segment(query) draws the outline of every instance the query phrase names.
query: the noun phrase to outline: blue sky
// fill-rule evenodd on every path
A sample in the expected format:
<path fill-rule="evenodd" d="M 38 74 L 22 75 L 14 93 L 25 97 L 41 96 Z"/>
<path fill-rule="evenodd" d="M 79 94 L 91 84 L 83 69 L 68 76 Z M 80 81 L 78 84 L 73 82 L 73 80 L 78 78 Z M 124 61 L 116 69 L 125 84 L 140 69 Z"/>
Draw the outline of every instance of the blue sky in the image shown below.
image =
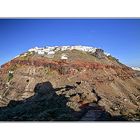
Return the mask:
<path fill-rule="evenodd" d="M 140 19 L 0 19 L 0 65 L 10 60 L 17 55 L 28 50 L 30 48 L 37 46 L 69 45 L 84 45 L 93 46 L 104 49 L 106 52 L 110 53 L 117 58 L 123 63 L 130 66 L 140 66 Z"/>

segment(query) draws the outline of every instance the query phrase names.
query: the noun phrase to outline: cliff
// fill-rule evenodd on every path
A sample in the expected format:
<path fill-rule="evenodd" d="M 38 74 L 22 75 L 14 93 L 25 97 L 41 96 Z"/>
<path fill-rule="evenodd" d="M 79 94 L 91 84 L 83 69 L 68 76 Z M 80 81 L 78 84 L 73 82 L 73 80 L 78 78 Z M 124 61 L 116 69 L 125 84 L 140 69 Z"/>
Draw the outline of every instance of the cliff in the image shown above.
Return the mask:
<path fill-rule="evenodd" d="M 114 120 L 114 118 L 118 119 L 117 116 L 122 116 L 127 120 L 139 120 L 140 92 L 140 78 L 134 70 L 127 66 L 119 62 L 119 60 L 99 49 L 90 47 L 78 46 L 65 46 L 61 47 L 37 48 L 33 48 L 1 66 L 0 73 L 0 99 L 1 113 L 4 109 L 7 113 L 21 105 L 24 106 L 24 104 L 35 106 L 34 99 L 38 102 L 43 98 L 45 98 L 44 101 L 53 100 L 57 96 L 57 102 L 62 102 L 63 106 L 67 107 L 68 114 L 62 113 L 65 116 L 73 115 L 69 119 L 61 116 L 61 120 L 65 120 L 66 118 L 69 120 L 87 120 Z M 55 91 L 47 89 L 48 84 L 43 84 L 47 81 L 50 82 L 54 90 Z M 26 120 L 36 120 L 39 118 L 31 117 L 26 117 L 25 121 Z M 17 102 L 15 106 L 9 107 L 12 101 Z M 14 120 L 15 115 L 18 116 L 16 112 L 9 120 Z M 43 111 L 47 111 L 47 107 L 42 107 Z M 58 116 L 50 119 L 56 120 L 59 118 Z M 55 105 L 55 110 L 58 106 L 57 112 L 60 105 Z M 49 120 L 49 118 L 45 117 L 44 116 L 44 120 Z M 42 113 L 41 110 L 40 112 L 36 112 L 38 115 Z M 4 118 L 0 112 L 1 119 Z M 25 120 L 24 119 L 21 114 L 21 120 Z M 67 99 L 63 101 L 62 97 Z M 101 117 L 102 113 L 106 114 Z M 97 116 L 92 118 L 92 114 L 93 115 Z M 27 113 L 25 109 L 25 114 Z M 29 113 L 32 114 L 32 111 Z M 55 114 L 55 111 L 52 112 Z"/>

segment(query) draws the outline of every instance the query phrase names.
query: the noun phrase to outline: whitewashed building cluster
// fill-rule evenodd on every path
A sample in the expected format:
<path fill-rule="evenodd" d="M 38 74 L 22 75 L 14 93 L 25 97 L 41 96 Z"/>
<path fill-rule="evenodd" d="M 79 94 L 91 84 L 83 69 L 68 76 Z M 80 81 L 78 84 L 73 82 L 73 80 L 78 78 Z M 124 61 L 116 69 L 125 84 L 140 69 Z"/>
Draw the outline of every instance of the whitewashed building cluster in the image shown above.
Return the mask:
<path fill-rule="evenodd" d="M 46 47 L 41 48 L 37 47 L 29 49 L 28 51 L 31 52 L 35 52 L 41 55 L 46 54 L 44 53 L 49 54 L 55 54 L 56 51 L 60 51 L 71 50 L 75 50 L 73 49 L 87 52 L 92 52 L 93 54 L 96 50 L 97 49 L 92 47 L 86 46 L 82 46 L 78 45 L 80 46 L 60 46 Z"/>
<path fill-rule="evenodd" d="M 130 67 L 134 70 L 140 71 L 140 68 L 138 67 Z"/>
<path fill-rule="evenodd" d="M 39 47 L 32 48 L 28 50 L 29 51 L 25 53 L 21 55 L 20 54 L 21 58 L 22 56 L 26 56 L 28 53 L 28 52 L 32 52 L 30 53 L 34 52 L 39 55 L 44 56 L 46 56 L 50 58 L 53 58 L 55 53 L 58 51 L 74 50 L 78 50 L 86 52 L 95 53 L 97 48 L 88 46 L 75 45 L 77 46 L 53 46 L 49 47 L 51 46 Z M 61 57 L 61 59 L 65 60 L 69 58 L 68 57 L 66 54 L 62 54 Z M 108 56 L 111 54 L 104 52 L 105 55 Z M 14 58 L 19 57 L 20 56 L 18 56 L 17 56 Z"/>

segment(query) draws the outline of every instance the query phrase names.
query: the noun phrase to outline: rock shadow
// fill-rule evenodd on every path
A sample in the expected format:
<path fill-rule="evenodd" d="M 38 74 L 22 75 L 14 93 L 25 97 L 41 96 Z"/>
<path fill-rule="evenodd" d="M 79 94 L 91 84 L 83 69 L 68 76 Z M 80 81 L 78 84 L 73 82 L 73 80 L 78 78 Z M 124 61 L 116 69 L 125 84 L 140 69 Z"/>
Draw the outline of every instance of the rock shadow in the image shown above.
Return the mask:
<path fill-rule="evenodd" d="M 15 100 L 10 101 L 8 105 L 5 107 L 1 107 L 0 110 L 0 121 L 123 121 L 127 120 L 122 116 L 119 116 L 113 117 L 107 112 L 97 104 L 95 104 L 92 106 L 88 104 L 86 104 L 81 107 L 81 111 L 75 111 L 66 105 L 69 100 L 68 98 L 67 98 L 63 95 L 58 95 L 57 96 L 56 91 L 63 89 L 61 88 L 54 89 L 52 84 L 48 81 L 47 82 L 39 83 L 35 86 L 34 91 L 35 92 L 34 96 L 28 98 L 24 100 L 18 101 L 13 101 Z M 67 85 L 67 89 L 74 88 L 68 85 Z"/>

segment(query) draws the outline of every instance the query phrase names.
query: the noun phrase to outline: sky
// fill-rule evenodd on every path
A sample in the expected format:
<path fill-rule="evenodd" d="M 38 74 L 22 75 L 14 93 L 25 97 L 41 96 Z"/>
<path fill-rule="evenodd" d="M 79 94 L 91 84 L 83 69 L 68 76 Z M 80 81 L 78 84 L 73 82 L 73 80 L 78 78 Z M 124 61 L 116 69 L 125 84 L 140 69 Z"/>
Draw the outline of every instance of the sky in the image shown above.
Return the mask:
<path fill-rule="evenodd" d="M 82 45 L 91 46 L 95 47 L 100 48 L 109 53 L 113 56 L 119 59 L 119 61 L 129 66 L 133 66 L 140 67 L 140 19 L 93 19 L 95 18 L 87 19 L 89 18 L 82 19 L 78 18 L 72 19 L 64 18 L 66 19 L 51 19 L 53 18 L 47 19 L 0 19 L 0 65 L 1 65 L 14 58 L 15 56 L 27 51 L 29 49 L 38 46 L 38 47 L 47 46 L 52 46 L 75 45 Z"/>

